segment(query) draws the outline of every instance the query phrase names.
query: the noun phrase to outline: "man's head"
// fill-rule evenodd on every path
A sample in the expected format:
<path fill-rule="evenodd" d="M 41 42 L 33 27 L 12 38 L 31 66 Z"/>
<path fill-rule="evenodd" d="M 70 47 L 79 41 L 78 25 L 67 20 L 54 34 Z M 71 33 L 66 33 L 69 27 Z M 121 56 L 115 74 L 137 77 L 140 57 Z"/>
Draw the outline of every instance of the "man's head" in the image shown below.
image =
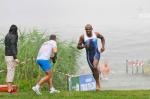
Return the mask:
<path fill-rule="evenodd" d="M 91 35 L 92 33 L 92 29 L 93 31 L 92 25 L 88 24 L 85 26 L 85 30 L 87 34 L 87 35 Z"/>
<path fill-rule="evenodd" d="M 52 36 L 51 34 L 49 40 L 53 40 L 56 41 L 56 35 L 52 34 Z"/>

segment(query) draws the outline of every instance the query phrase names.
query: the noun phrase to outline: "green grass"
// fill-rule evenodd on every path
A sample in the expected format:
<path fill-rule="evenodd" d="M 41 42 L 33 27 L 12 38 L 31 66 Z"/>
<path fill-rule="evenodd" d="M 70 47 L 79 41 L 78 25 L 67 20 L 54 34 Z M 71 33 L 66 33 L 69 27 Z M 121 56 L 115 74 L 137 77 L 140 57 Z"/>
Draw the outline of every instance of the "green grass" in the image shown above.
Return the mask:
<path fill-rule="evenodd" d="M 37 30 L 34 30 L 30 32 L 19 32 L 18 51 L 18 58 L 21 62 L 21 64 L 17 65 L 17 67 L 15 73 L 15 77 L 14 84 L 16 84 L 18 85 L 20 90 L 23 91 L 28 91 L 44 74 L 44 73 L 41 69 L 36 63 L 36 60 L 37 54 L 41 45 L 44 41 L 48 41 L 49 37 L 50 36 L 45 36 L 41 31 Z M 76 43 L 75 43 L 71 41 L 65 42 L 67 41 L 63 41 L 58 38 L 58 57 L 56 62 L 53 66 L 53 81 L 54 85 L 57 89 L 66 90 L 67 90 L 67 81 L 66 77 L 62 74 L 55 72 L 57 71 L 69 74 L 73 74 L 76 72 L 77 62 L 78 57 L 80 57 L 80 52 L 76 47 Z M 0 70 L 5 70 L 5 72 L 1 73 L 0 74 L 0 84 L 5 84 L 6 70 L 6 64 L 4 58 L 4 47 L 3 40 L 0 40 Z M 43 87 L 46 88 L 46 86 Z"/>
<path fill-rule="evenodd" d="M 60 93 L 56 94 L 50 94 L 47 92 L 42 92 L 44 93 L 40 96 L 38 96 L 31 91 L 25 92 L 20 92 L 14 95 L 6 93 L 0 93 L 0 99 L 150 99 L 150 91 L 148 90 L 137 90 L 125 91 L 119 90 L 115 91 L 109 90 L 107 91 L 93 91 L 83 92 L 79 91 L 77 92 L 73 91 L 67 92 L 69 91 L 61 91 Z"/>
<path fill-rule="evenodd" d="M 64 73 L 74 74 L 77 70 L 77 60 L 80 56 L 80 52 L 76 48 L 76 43 L 72 42 L 68 42 L 59 40 L 58 43 L 58 47 L 59 51 L 58 55 L 58 59 L 56 63 L 53 67 L 54 76 L 53 74 L 54 85 L 57 89 L 62 90 L 61 93 L 57 94 L 50 94 L 46 91 L 44 92 L 47 88 L 46 84 L 45 84 L 43 89 L 42 87 L 43 92 L 43 96 L 38 96 L 34 94 L 31 90 L 31 87 L 35 84 L 38 79 L 42 77 L 44 73 L 41 70 L 38 66 L 35 61 L 39 48 L 44 41 L 48 40 L 48 37 L 43 36 L 43 35 L 40 31 L 34 30 L 29 33 L 20 32 L 19 39 L 18 58 L 19 58 L 21 62 L 26 62 L 23 64 L 19 64 L 16 69 L 16 71 L 14 83 L 18 85 L 19 86 L 19 90 L 20 92 L 14 95 L 6 93 L 0 93 L 0 99 L 150 99 L 150 91 L 148 90 L 142 90 L 122 91 L 123 90 L 114 91 L 110 90 L 106 91 L 98 91 L 100 92 L 93 91 L 85 92 L 65 91 L 63 90 L 67 90 L 67 80 L 65 76 L 61 74 L 56 72 L 56 71 L 60 71 Z M 4 47 L 3 40 L 0 40 L 0 70 L 6 70 L 6 65 L 4 59 Z M 6 71 L 2 73 L 0 73 L 0 84 L 5 84 Z"/>

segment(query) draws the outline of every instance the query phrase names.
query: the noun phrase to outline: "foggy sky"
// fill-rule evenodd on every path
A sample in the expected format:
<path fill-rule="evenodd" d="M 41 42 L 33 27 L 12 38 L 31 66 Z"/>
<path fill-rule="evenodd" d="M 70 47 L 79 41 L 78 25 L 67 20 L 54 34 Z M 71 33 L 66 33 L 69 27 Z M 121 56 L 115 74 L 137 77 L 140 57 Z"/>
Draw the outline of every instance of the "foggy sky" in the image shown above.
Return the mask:
<path fill-rule="evenodd" d="M 139 13 L 150 13 L 150 1 L 148 0 L 0 0 L 0 21 L 1 25 L 0 26 L 6 26 L 14 23 L 14 24 L 34 26 L 39 25 L 43 26 L 50 25 L 72 25 L 77 24 L 79 25 L 88 23 L 95 24 L 109 24 L 120 23 L 124 23 L 137 18 Z"/>

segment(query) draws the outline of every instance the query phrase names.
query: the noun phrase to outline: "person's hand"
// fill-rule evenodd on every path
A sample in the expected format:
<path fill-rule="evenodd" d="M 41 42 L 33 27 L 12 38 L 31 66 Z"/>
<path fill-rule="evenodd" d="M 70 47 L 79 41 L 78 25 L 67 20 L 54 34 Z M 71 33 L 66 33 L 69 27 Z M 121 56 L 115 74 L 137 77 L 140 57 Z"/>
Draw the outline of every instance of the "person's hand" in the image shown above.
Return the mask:
<path fill-rule="evenodd" d="M 51 57 L 52 62 L 55 64 L 57 59 L 57 56 L 53 56 L 55 57 Z"/>
<path fill-rule="evenodd" d="M 88 48 L 91 47 L 87 44 L 83 45 L 84 48 Z"/>
<path fill-rule="evenodd" d="M 101 53 L 105 51 L 105 48 L 103 46 L 100 50 Z"/>
<path fill-rule="evenodd" d="M 18 65 L 20 63 L 19 59 L 15 59 L 15 61 Z"/>
<path fill-rule="evenodd" d="M 54 57 L 52 60 L 53 64 L 57 63 L 56 62 L 56 59 Z"/>

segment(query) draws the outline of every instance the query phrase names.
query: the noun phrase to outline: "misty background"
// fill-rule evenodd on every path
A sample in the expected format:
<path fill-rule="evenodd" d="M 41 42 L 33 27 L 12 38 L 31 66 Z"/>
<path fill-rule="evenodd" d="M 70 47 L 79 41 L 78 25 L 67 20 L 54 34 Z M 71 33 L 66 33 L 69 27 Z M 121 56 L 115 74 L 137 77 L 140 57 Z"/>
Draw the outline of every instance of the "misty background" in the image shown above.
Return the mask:
<path fill-rule="evenodd" d="M 28 26 L 26 27 L 34 26 L 38 26 L 44 28 L 48 28 L 52 26 L 79 26 L 83 27 L 85 24 L 89 23 L 95 25 L 111 26 L 122 27 L 134 26 L 138 25 L 139 27 L 150 22 L 150 1 L 148 0 L 97 0 L 0 0 L 0 23 L 1 23 L 0 27 L 9 27 L 12 23 L 16 24 L 20 26 Z M 122 26 L 119 25 L 124 25 Z"/>
<path fill-rule="evenodd" d="M 130 76 L 125 73 L 125 64 L 126 59 L 133 60 L 141 60 L 148 61 L 150 58 L 150 39 L 149 41 L 150 35 L 150 0 L 0 0 L 0 36 L 3 38 L 8 31 L 11 24 L 16 24 L 21 31 L 26 30 L 38 29 L 48 34 L 55 33 L 60 35 L 61 39 L 66 40 L 73 40 L 78 41 L 80 35 L 85 32 L 84 29 L 85 24 L 92 24 L 95 31 L 102 33 L 106 40 L 106 50 L 101 56 L 101 62 L 108 60 L 109 64 L 111 68 L 114 73 L 110 75 L 110 81 L 105 81 L 107 82 L 102 81 L 102 86 L 104 86 L 104 89 L 150 89 L 149 82 L 150 84 L 150 78 L 144 75 L 138 75 Z M 83 49 L 83 55 L 79 62 L 80 68 L 77 74 L 84 74 L 89 73 L 90 70 L 86 61 L 85 52 Z M 140 84 L 143 83 L 143 85 Z"/>

